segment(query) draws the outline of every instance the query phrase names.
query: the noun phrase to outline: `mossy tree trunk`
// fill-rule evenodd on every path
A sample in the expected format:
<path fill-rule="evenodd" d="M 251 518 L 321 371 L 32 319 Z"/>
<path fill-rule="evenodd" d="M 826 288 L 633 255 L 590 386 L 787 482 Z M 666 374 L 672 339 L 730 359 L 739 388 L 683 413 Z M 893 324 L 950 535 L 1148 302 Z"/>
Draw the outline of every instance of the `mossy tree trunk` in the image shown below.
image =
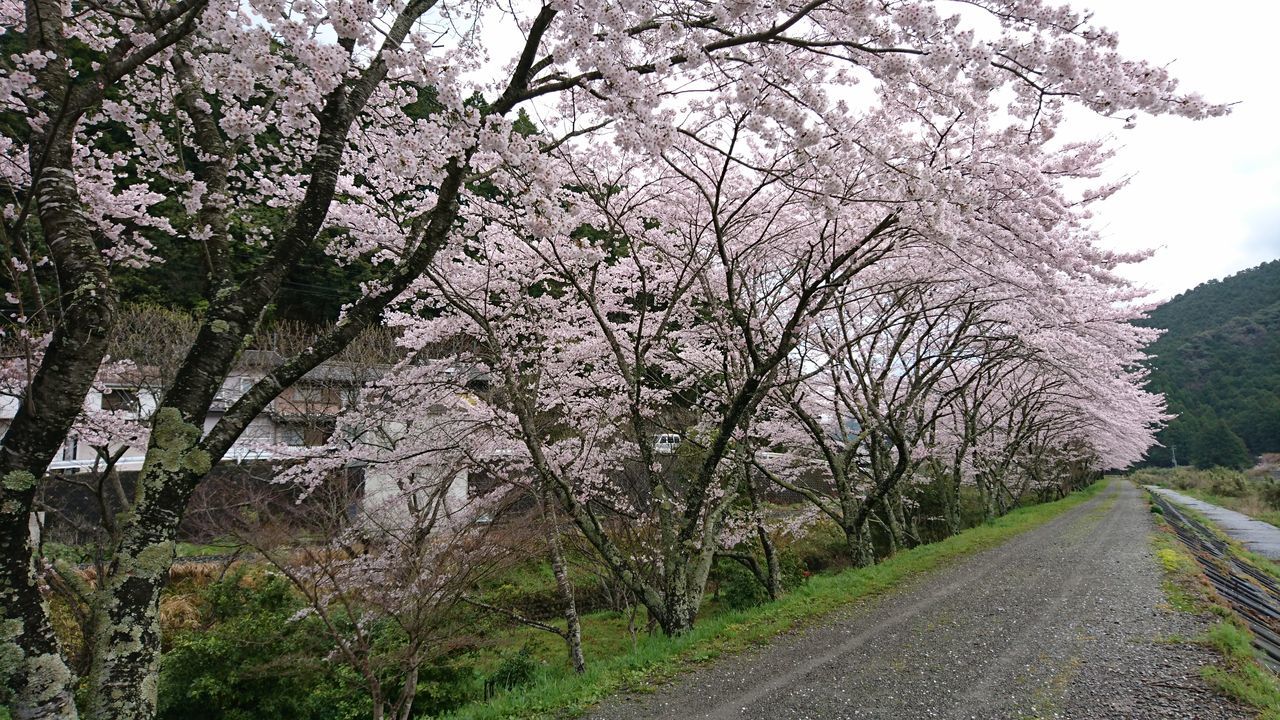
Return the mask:
<path fill-rule="evenodd" d="M 412 228 L 408 253 L 321 338 L 271 370 L 228 409 L 216 425 L 201 437 L 200 429 L 225 376 L 297 260 L 314 244 L 331 207 L 349 133 L 367 102 L 386 77 L 389 67 L 381 51 L 359 75 L 332 91 L 320 112 L 317 143 L 307 167 L 306 191 L 267 258 L 241 275 L 215 263 L 210 266 L 211 303 L 194 342 L 156 414 L 132 513 L 121 519 L 120 539 L 93 609 L 99 628 L 93 642 L 94 655 L 88 692 L 92 718 L 145 719 L 154 716 L 160 644 L 156 622 L 160 595 L 171 564 L 176 533 L 191 494 L 213 464 L 218 463 L 253 419 L 259 416 L 282 391 L 343 349 L 381 319 L 384 309 L 424 272 L 452 232 L 459 210 L 459 199 L 474 147 L 446 162 L 435 203 Z M 555 11 L 544 10 L 503 95 L 486 110 L 501 116 L 512 112 L 531 77 L 529 64 Z M 434 4 L 426 0 L 411 0 L 390 25 L 382 47 L 389 52 L 399 48 L 418 19 Z M 215 164 L 223 148 L 212 142 L 202 148 Z M 216 178 L 221 170 L 210 166 L 202 171 Z M 208 217 L 210 227 L 228 227 Z"/>
<path fill-rule="evenodd" d="M 106 350 L 115 319 L 115 295 L 105 263 L 93 237 L 73 171 L 74 131 L 81 115 L 101 98 L 101 86 L 73 85 L 66 64 L 53 60 L 35 71 L 38 93 L 29 110 L 47 121 L 33 129 L 29 146 L 32 202 L 43 240 L 55 269 L 59 295 L 42 319 L 51 325 L 52 337 L 0 446 L 0 614 L 0 699 L 10 704 L 15 718 L 76 718 L 72 674 L 63 659 L 38 587 L 38 571 L 28 525 L 38 484 L 79 414 Z M 62 3 L 45 0 L 27 2 L 27 49 L 60 58 L 67 56 Z M 22 222 L 1 225 L 5 249 L 28 245 Z"/>

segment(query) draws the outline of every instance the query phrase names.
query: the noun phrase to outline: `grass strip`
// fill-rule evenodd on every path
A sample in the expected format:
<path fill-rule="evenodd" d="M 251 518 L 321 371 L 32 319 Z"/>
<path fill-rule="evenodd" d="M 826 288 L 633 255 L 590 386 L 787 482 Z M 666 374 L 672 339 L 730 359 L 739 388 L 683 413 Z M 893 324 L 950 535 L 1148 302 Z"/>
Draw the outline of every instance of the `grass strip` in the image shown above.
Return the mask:
<path fill-rule="evenodd" d="M 1225 662 L 1223 667 L 1207 667 L 1202 670 L 1204 678 L 1219 691 L 1259 711 L 1260 720 L 1280 720 L 1280 686 L 1275 675 L 1259 664 L 1252 642 L 1252 636 L 1249 630 L 1233 617 L 1220 620 L 1211 627 L 1203 638 L 1203 642 L 1221 653 Z"/>
<path fill-rule="evenodd" d="M 1107 479 L 1055 502 L 1020 508 L 997 520 L 965 531 L 943 541 L 902 551 L 878 565 L 814 577 L 780 600 L 747 610 L 726 612 L 700 621 L 691 632 L 675 638 L 658 635 L 641 637 L 634 648 L 613 657 L 588 658 L 588 672 L 577 676 L 566 668 L 548 668 L 534 684 L 501 695 L 488 702 L 469 705 L 446 717 L 456 720 L 495 720 L 513 718 L 559 718 L 579 716 L 598 702 L 622 690 L 641 691 L 722 655 L 741 652 L 782 634 L 809 625 L 854 602 L 886 592 L 911 579 L 959 559 L 993 547 L 1043 524 L 1099 493 L 1113 481 Z"/>
<path fill-rule="evenodd" d="M 1167 501 L 1175 504 L 1184 515 L 1199 522 L 1224 543 L 1229 546 L 1236 558 L 1243 561 L 1280 582 L 1280 564 L 1262 555 L 1249 550 L 1242 542 L 1228 534 L 1208 517 L 1194 508 L 1178 503 L 1176 499 L 1165 497 Z"/>
<path fill-rule="evenodd" d="M 1162 519 L 1152 541 L 1157 559 L 1165 573 L 1164 590 L 1170 605 L 1176 610 L 1197 614 L 1208 612 L 1219 617 L 1205 633 L 1194 641 L 1216 650 L 1222 657 L 1222 665 L 1202 667 L 1202 675 L 1211 687 L 1259 712 L 1260 720 L 1280 720 L 1280 679 L 1260 664 L 1252 642 L 1252 634 L 1214 591 L 1191 552 L 1175 538 L 1166 521 Z M 1232 550 L 1250 555 L 1203 516 L 1180 505 L 1180 509 L 1229 542 Z M 1258 556 L 1245 558 L 1256 564 L 1259 559 L 1266 564 L 1265 571 L 1274 573 L 1275 565 Z"/>

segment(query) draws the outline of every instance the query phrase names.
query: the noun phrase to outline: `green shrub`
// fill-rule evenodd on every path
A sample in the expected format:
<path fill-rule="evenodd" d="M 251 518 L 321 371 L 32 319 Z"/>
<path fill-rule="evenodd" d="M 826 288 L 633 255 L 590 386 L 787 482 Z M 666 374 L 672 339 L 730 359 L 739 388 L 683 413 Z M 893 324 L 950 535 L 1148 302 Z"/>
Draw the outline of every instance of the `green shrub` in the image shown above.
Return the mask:
<path fill-rule="evenodd" d="M 813 573 L 809 570 L 799 556 L 797 556 L 790 548 L 778 551 L 778 560 L 780 567 L 783 592 L 789 592 L 803 584 Z"/>
<path fill-rule="evenodd" d="M 1273 508 L 1280 509 L 1280 483 L 1273 481 L 1268 481 L 1262 486 L 1261 495 L 1265 503 Z"/>
<path fill-rule="evenodd" d="M 807 527 L 801 536 L 780 544 L 780 555 L 784 560 L 784 584 L 786 581 L 786 567 L 788 563 L 798 566 L 800 576 L 845 568 L 852 564 L 843 531 L 833 522 L 823 519 Z"/>
<path fill-rule="evenodd" d="M 751 570 L 736 561 L 729 559 L 719 559 L 716 566 L 717 595 L 727 607 L 739 610 L 763 604 L 769 600 L 767 590 Z"/>
<path fill-rule="evenodd" d="M 1248 493 L 1248 488 L 1243 473 L 1230 471 L 1225 469 L 1216 468 L 1209 471 L 1210 477 L 1210 485 L 1209 490 L 1212 494 L 1227 497 L 1242 497 Z"/>
<path fill-rule="evenodd" d="M 210 585 L 203 594 L 207 629 L 184 631 L 173 637 L 168 651 L 162 655 L 157 718 L 179 720 L 344 720 L 367 717 L 372 709 L 360 678 L 350 669 L 326 661 L 332 646 L 313 620 L 293 618 L 302 605 L 285 579 L 269 574 L 247 575 L 242 571 Z"/>
<path fill-rule="evenodd" d="M 496 690 L 509 690 L 530 684 L 537 676 L 540 666 L 526 645 L 518 651 L 503 658 L 496 668 L 485 680 L 486 695 L 492 696 Z"/>
<path fill-rule="evenodd" d="M 170 649 L 162 655 L 157 716 L 159 720 L 354 720 L 371 716 L 372 704 L 363 678 L 351 667 L 333 660 L 334 645 L 320 620 L 299 613 L 305 605 L 285 578 L 258 570 L 241 570 L 200 590 L 200 604 L 203 615 L 200 627 L 179 632 L 167 640 Z M 432 717 L 447 713 L 479 697 L 481 681 L 474 667 L 443 662 L 419 667 L 413 711 L 415 717 Z M 402 632 L 391 622 L 370 627 L 375 647 L 392 652 L 405 641 Z M 403 669 L 393 666 L 383 679 L 387 693 L 398 693 L 397 680 Z M 515 669 L 507 668 L 513 679 L 518 675 Z M 342 624 L 341 615 L 330 619 Z"/>
<path fill-rule="evenodd" d="M 481 678 L 475 668 L 469 665 L 441 664 L 420 667 L 413 708 L 415 717 L 437 717 L 457 709 L 480 697 Z"/>

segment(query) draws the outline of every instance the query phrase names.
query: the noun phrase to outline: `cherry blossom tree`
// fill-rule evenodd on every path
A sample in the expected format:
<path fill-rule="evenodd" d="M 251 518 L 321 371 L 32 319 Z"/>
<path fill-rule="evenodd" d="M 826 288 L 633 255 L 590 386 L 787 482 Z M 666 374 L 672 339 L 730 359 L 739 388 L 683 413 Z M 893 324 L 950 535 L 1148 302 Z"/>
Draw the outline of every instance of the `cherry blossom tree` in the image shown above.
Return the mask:
<path fill-rule="evenodd" d="M 501 495 L 458 499 L 452 489 L 459 466 L 448 464 L 446 454 L 432 455 L 430 466 L 417 462 L 403 470 L 394 488 L 384 488 L 371 498 L 341 476 L 316 484 L 316 473 L 306 471 L 308 498 L 279 517 L 259 517 L 235 530 L 242 540 L 259 551 L 276 571 L 286 577 L 306 604 L 295 620 L 312 617 L 334 645 L 332 659 L 350 668 L 362 680 L 372 704 L 372 718 L 406 720 L 412 716 L 419 671 L 424 664 L 444 656 L 470 620 L 468 598 L 475 584 L 517 557 L 509 537 L 501 542 L 491 518 L 501 510 Z M 306 527 L 314 540 L 301 547 L 285 528 Z M 367 458 L 398 463 L 381 453 L 367 453 Z"/>
<path fill-rule="evenodd" d="M 150 425 L 148 452 L 131 513 L 121 529 L 93 605 L 98 631 L 88 680 L 88 715 L 149 717 L 159 645 L 155 607 L 192 490 L 250 423 L 285 388 L 349 344 L 390 309 L 433 294 L 449 278 L 422 276 L 443 251 L 449 262 L 534 239 L 519 260 L 530 267 L 488 267 L 520 279 L 528 296 L 541 280 L 532 268 L 556 268 L 559 276 L 520 306 L 539 308 L 577 299 L 558 334 L 602 336 L 634 292 L 591 300 L 588 282 L 596 254 L 626 254 L 574 241 L 584 221 L 607 227 L 603 213 L 586 207 L 565 168 L 582 167 L 605 143 L 651 163 L 638 179 L 656 190 L 672 187 L 670 211 L 626 214 L 643 261 L 609 266 L 615 285 L 640 273 L 656 283 L 644 292 L 674 305 L 646 326 L 621 336 L 638 341 L 646 365 L 662 371 L 670 341 L 722 361 L 706 388 L 685 388 L 715 412 L 694 413 L 690 426 L 706 445 L 668 528 L 694 548 L 693 556 L 662 558 L 666 598 L 645 593 L 651 611 L 664 611 L 674 631 L 690 624 L 717 525 L 730 505 L 730 476 L 721 470 L 735 437 L 749 431 L 750 419 L 801 327 L 884 244 L 922 237 L 979 266 L 992 247 L 1033 267 L 1044 234 L 1072 232 L 1084 219 L 1060 190 L 1060 179 L 1098 150 L 1090 145 L 1049 152 L 1048 144 L 1071 103 L 1123 120 L 1136 112 L 1174 112 L 1197 118 L 1223 111 L 1178 90 L 1162 69 L 1119 56 L 1114 37 L 1083 15 L 1033 0 L 988 0 L 967 5 L 994 22 L 978 31 L 942 7 L 918 3 L 741 2 L 711 7 L 663 1 L 516 6 L 433 1 L 148 0 L 127 5 L 31 0 L 0 5 L 10 51 L 3 70 L 5 245 L 16 321 L 34 342 L 49 340 L 0 449 L 0 592 L 3 592 L 5 667 L 18 717 L 75 717 L 67 672 L 41 603 L 26 525 L 35 487 L 78 414 L 105 355 L 117 305 L 112 273 L 165 259 L 158 238 L 199 245 L 207 261 L 202 322 Z M 376 270 L 332 330 L 283 360 L 207 431 L 201 427 L 221 383 L 291 268 L 308 251 L 323 249 L 334 263 L 367 262 Z M 524 418 L 649 416 L 672 403 L 649 397 L 652 379 L 614 376 L 621 409 L 575 390 L 584 407 L 549 401 L 521 363 L 497 367 Z M 583 533 L 594 527 L 577 480 L 560 482 L 560 498 Z M 564 479 L 557 458 L 529 446 L 542 434 L 527 426 L 521 439 L 538 473 Z M 604 450 L 603 468 L 650 446 L 633 421 L 632 445 Z M 623 370 L 607 338 L 584 357 Z M 546 132 L 517 132 L 522 108 L 538 116 Z M 459 270 L 460 298 L 481 285 Z M 626 558 L 609 558 L 616 573 L 635 573 Z M 581 370 L 551 379 L 590 383 Z M 510 351 L 532 352 L 495 330 Z M 500 47 L 515 46 L 511 57 L 492 62 Z M 574 474 L 603 483 L 603 470 Z"/>
<path fill-rule="evenodd" d="M 1166 419 L 1162 399 L 1142 390 L 1141 351 L 1152 335 L 1130 322 L 1137 317 L 1133 289 L 1105 272 L 1054 289 L 1037 300 L 1000 305 L 1001 321 L 1017 328 L 1019 344 L 1011 352 L 988 356 L 982 363 L 957 365 L 950 370 L 949 384 L 963 384 L 964 390 L 954 395 L 929 444 L 936 449 L 924 465 L 925 473 L 941 484 L 950 527 L 955 528 L 959 520 L 953 508 L 961 485 L 972 483 L 980 495 L 984 514 L 991 518 L 1009 509 L 1034 482 L 1045 488 L 1053 484 L 1047 475 L 1058 475 L 1058 488 L 1069 487 L 1088 469 L 1120 468 L 1139 460 L 1154 440 L 1153 433 Z M 1071 479 L 1060 475 L 1061 470 L 1074 466 Z"/>
<path fill-rule="evenodd" d="M 667 632 L 684 632 L 693 621 L 713 558 L 726 550 L 719 533 L 740 497 L 744 475 L 734 470 L 733 454 L 752 435 L 752 424 L 770 390 L 793 383 L 784 366 L 806 367 L 796 356 L 807 334 L 822 328 L 847 287 L 867 269 L 886 264 L 889 273 L 955 256 L 955 234 L 982 248 L 989 268 L 972 273 L 980 282 L 1010 284 L 1034 274 L 1042 258 L 1028 261 L 1024 236 L 993 237 L 986 212 L 1026 227 L 1047 209 L 1031 201 L 1008 206 L 1006 174 L 973 179 L 960 195 L 930 194 L 923 200 L 880 158 L 834 141 L 819 163 L 808 149 L 816 137 L 840 137 L 832 128 L 802 133 L 768 119 L 772 93 L 761 89 L 746 106 L 705 106 L 657 157 L 625 149 L 617 162 L 597 148 L 589 166 L 560 155 L 574 182 L 554 209 L 521 207 L 530 194 L 519 177 L 494 179 L 514 186 L 507 197 L 488 205 L 487 226 L 429 275 L 434 286 L 406 323 L 410 341 L 431 343 L 460 333 L 472 337 L 478 360 L 501 382 L 501 409 L 511 416 L 494 431 L 524 448 L 531 470 L 551 486 L 585 537 Z M 850 520 L 857 527 L 917 464 L 917 447 L 947 403 L 925 396 L 949 364 L 978 359 L 997 345 L 988 334 L 997 320 L 976 321 L 981 298 L 952 315 L 925 304 L 901 323 L 892 306 L 859 309 L 883 335 L 862 347 L 847 336 L 840 348 L 855 348 L 851 383 L 863 382 L 862 416 L 881 413 L 887 385 L 910 386 L 866 436 L 877 464 L 877 490 Z M 1051 192 L 1065 161 L 1090 172 L 1100 157 L 1092 144 L 1046 155 L 1027 166 L 1025 156 L 1009 157 L 1045 181 L 1035 192 Z M 1037 233 L 1033 242 L 1056 243 L 1065 252 L 1086 244 L 1073 211 L 1059 208 L 1053 233 Z M 690 453 L 684 464 L 663 459 L 653 437 L 677 434 Z M 647 527 L 646 553 L 621 553 L 619 518 L 627 518 L 625 534 Z M 1038 291 L 1059 291 L 1066 285 L 1053 271 Z M 969 216 L 954 205 L 993 200 Z M 971 189 L 980 180 L 993 183 L 989 197 Z M 531 234 L 523 219 L 533 213 L 542 221 Z M 843 157 L 833 165 L 853 175 L 832 175 L 829 157 Z M 969 331 L 984 344 L 981 350 L 966 346 Z M 979 168 L 1001 150 L 993 144 Z M 875 189 L 873 198 L 862 198 L 863 184 Z"/>
<path fill-rule="evenodd" d="M 966 390 L 966 383 L 953 383 L 957 366 L 976 365 L 1001 357 L 1017 342 L 1014 328 L 1003 328 L 985 315 L 992 303 L 990 288 L 977 289 L 925 277 L 903 277 L 899 266 L 896 279 L 881 287 L 853 287 L 824 322 L 815 326 L 806 352 L 794 358 L 796 382 L 780 387 L 771 419 L 757 429 L 784 452 L 756 456 L 754 464 L 777 484 L 808 499 L 843 530 L 852 560 L 863 565 L 875 561 L 869 525 L 878 510 L 884 516 L 891 548 L 903 541 L 902 486 L 930 456 L 937 424 L 949 411 L 956 395 Z M 828 481 L 816 484 L 807 480 L 816 475 Z"/>

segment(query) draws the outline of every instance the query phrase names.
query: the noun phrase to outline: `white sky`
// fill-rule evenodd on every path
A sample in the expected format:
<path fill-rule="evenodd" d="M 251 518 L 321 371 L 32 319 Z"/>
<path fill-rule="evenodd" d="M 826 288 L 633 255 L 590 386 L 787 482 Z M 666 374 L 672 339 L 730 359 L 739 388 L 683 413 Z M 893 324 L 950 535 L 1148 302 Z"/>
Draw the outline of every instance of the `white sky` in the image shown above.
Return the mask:
<path fill-rule="evenodd" d="M 1238 102 L 1228 117 L 1197 121 L 1175 118 L 1141 118 L 1135 130 L 1121 130 L 1117 124 L 1086 128 L 1113 134 L 1121 149 L 1110 167 L 1116 178 L 1132 174 L 1132 183 L 1094 209 L 1106 246 L 1121 249 L 1158 248 L 1151 260 L 1124 269 L 1124 275 L 1153 291 L 1153 299 L 1164 299 L 1209 279 L 1222 277 L 1280 256 L 1280 57 L 1275 48 L 1275 31 L 1280 22 L 1280 4 L 1267 0 L 1218 0 L 1210 7 L 1184 0 L 1079 0 L 1078 6 L 1094 8 L 1095 22 L 1118 32 L 1124 54 L 1168 66 L 1185 89 L 1198 91 L 1212 102 Z"/>

